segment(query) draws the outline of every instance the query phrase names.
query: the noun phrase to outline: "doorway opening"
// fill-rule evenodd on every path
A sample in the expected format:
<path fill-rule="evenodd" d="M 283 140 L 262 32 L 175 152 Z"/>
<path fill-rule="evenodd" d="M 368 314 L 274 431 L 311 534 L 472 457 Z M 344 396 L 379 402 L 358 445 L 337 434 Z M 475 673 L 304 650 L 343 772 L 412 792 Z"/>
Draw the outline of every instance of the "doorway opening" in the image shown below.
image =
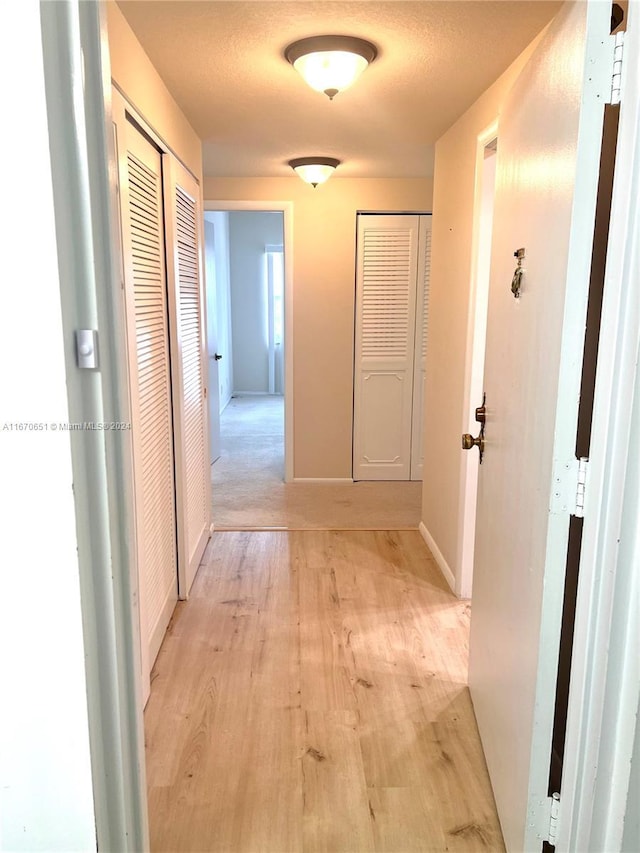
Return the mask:
<path fill-rule="evenodd" d="M 213 489 L 213 521 L 217 529 L 234 527 L 240 512 L 244 526 L 252 520 L 246 514 L 247 498 L 256 488 L 256 477 L 264 479 L 263 487 L 271 486 L 275 489 L 292 478 L 291 377 L 290 359 L 291 313 L 290 260 L 287 248 L 288 208 L 285 203 L 206 203 L 205 242 L 207 281 L 207 321 L 209 357 L 211 474 Z"/>
<path fill-rule="evenodd" d="M 477 150 L 473 240 L 472 247 L 472 282 L 467 332 L 467 350 L 468 356 L 466 368 L 463 424 L 462 432 L 466 432 L 475 422 L 475 408 L 482 405 L 490 273 L 490 265 L 493 224 L 496 168 L 498 147 L 497 124 L 494 123 L 478 137 Z M 475 454 L 463 454 L 461 466 L 461 493 L 464 497 L 458 540 L 459 553 L 457 563 L 459 567 L 455 592 L 462 598 L 470 598 L 472 588 L 479 458 Z"/>

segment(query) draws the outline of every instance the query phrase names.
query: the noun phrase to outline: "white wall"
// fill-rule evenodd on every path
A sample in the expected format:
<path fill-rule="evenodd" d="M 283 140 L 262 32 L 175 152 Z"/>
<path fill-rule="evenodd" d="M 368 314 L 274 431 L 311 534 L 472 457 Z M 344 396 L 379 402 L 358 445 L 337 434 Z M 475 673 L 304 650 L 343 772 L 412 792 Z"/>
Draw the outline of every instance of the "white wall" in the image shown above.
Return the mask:
<path fill-rule="evenodd" d="M 202 174 L 202 147 L 200 139 L 191 126 L 157 72 L 116 3 L 112 1 L 104 3 L 107 15 L 109 47 L 112 78 L 130 102 L 200 182 Z"/>
<path fill-rule="evenodd" d="M 0 469 L 2 600 L 0 619 L 0 849 L 14 851 L 88 851 L 96 849 L 76 537 L 69 434 L 52 429 L 52 425 L 68 421 L 62 327 L 38 3 L 18 3 L 11 12 L 11 27 L 5 26 L 0 35 L 0 78 L 4 105 L 10 115 L 20 116 L 20 145 L 3 136 L 3 161 L 11 164 L 4 177 L 4 191 L 11 200 L 11 216 L 3 217 L 2 240 L 9 250 L 3 252 L 3 292 L 0 316 Z M 43 429 L 15 431 L 11 423 L 43 424 Z"/>
<path fill-rule="evenodd" d="M 268 310 L 265 271 L 265 245 L 283 244 L 283 215 L 281 211 L 235 211 L 229 213 L 229 243 L 232 333 L 234 376 L 234 393 L 269 393 Z"/>
<path fill-rule="evenodd" d="M 353 373 L 354 344 L 356 217 L 358 211 L 431 211 L 432 182 L 430 178 L 400 179 L 396 178 L 352 179 L 335 176 L 315 190 L 293 175 L 282 178 L 204 178 L 204 199 L 212 201 L 238 201 L 289 202 L 292 206 L 292 241 L 288 249 L 293 271 L 292 339 L 293 359 L 293 389 L 294 477 L 299 478 L 350 478 L 352 473 Z"/>
<path fill-rule="evenodd" d="M 436 143 L 433 202 L 432 274 L 430 290 L 428 343 L 426 364 L 425 409 L 439 414 L 429 420 L 425 448 L 425 472 L 423 483 L 422 521 L 439 553 L 439 560 L 447 577 L 454 577 L 457 592 L 461 592 L 464 545 L 465 481 L 463 468 L 470 463 L 459 447 L 461 434 L 470 431 L 469 412 L 482 401 L 465 400 L 473 340 L 468 334 L 472 305 L 473 259 L 472 255 L 478 138 L 498 119 L 502 104 L 513 82 L 537 43 L 537 38 L 479 99 L 454 124 Z"/>

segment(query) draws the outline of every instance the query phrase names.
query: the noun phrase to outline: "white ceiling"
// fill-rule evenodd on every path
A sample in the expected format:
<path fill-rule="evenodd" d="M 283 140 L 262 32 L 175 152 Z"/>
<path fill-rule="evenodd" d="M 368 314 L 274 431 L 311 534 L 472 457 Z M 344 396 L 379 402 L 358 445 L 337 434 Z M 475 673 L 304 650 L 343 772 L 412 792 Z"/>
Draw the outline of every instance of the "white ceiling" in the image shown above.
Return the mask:
<path fill-rule="evenodd" d="M 337 157 L 343 162 L 336 174 L 353 177 L 428 177 L 433 172 L 433 143 L 474 100 L 490 85 L 552 17 L 561 3 L 533 0 L 322 0 L 118 0 L 119 6 L 164 81 L 204 143 L 205 174 L 212 176 L 291 176 L 287 159 L 317 154 Z M 380 54 L 354 86 L 331 101 L 310 89 L 283 56 L 285 47 L 296 39 L 325 33 L 355 35 L 375 42 Z"/>

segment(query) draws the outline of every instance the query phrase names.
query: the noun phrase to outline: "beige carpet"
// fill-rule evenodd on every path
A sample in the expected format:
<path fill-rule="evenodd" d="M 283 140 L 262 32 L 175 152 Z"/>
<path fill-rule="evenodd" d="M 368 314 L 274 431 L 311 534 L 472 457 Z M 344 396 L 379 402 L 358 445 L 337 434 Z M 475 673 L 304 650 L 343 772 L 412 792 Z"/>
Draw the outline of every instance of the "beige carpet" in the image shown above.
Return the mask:
<path fill-rule="evenodd" d="M 420 519 L 421 482 L 284 483 L 283 416 L 283 398 L 250 396 L 233 398 L 221 417 L 221 456 L 212 466 L 213 519 L 216 530 L 268 528 L 305 529 L 416 529 Z"/>

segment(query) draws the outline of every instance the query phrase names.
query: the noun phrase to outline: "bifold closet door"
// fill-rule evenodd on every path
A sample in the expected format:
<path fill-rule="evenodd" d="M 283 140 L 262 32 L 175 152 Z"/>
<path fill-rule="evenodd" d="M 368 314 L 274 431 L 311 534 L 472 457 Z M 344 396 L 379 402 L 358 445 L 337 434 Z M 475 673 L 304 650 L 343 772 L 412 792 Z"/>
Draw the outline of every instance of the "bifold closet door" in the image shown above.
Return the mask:
<path fill-rule="evenodd" d="M 422 480 L 424 469 L 425 386 L 429 296 L 431 265 L 432 216 L 428 213 L 419 216 L 419 242 L 416 299 L 414 362 L 412 427 L 411 440 L 411 461 L 410 476 L 411 480 Z"/>
<path fill-rule="evenodd" d="M 165 264 L 165 226 L 163 212 L 162 154 L 129 120 L 123 109 L 115 109 L 119 162 L 119 174 L 131 409 L 136 528 L 135 543 L 138 571 L 143 693 L 146 702 L 150 688 L 150 673 L 178 597 L 172 403 L 167 284 Z"/>
<path fill-rule="evenodd" d="M 354 398 L 354 445 L 353 476 L 355 480 L 410 480 L 414 349 L 419 215 L 389 215 L 362 215 L 358 216 Z"/>
<path fill-rule="evenodd" d="M 203 222 L 199 186 L 196 180 L 170 153 L 165 158 L 164 193 L 167 241 L 169 301 L 171 326 L 174 435 L 175 439 L 179 590 L 180 598 L 187 598 L 210 534 L 210 512 L 211 496 L 207 393 L 207 356 L 204 308 L 205 300 L 202 270 Z"/>

